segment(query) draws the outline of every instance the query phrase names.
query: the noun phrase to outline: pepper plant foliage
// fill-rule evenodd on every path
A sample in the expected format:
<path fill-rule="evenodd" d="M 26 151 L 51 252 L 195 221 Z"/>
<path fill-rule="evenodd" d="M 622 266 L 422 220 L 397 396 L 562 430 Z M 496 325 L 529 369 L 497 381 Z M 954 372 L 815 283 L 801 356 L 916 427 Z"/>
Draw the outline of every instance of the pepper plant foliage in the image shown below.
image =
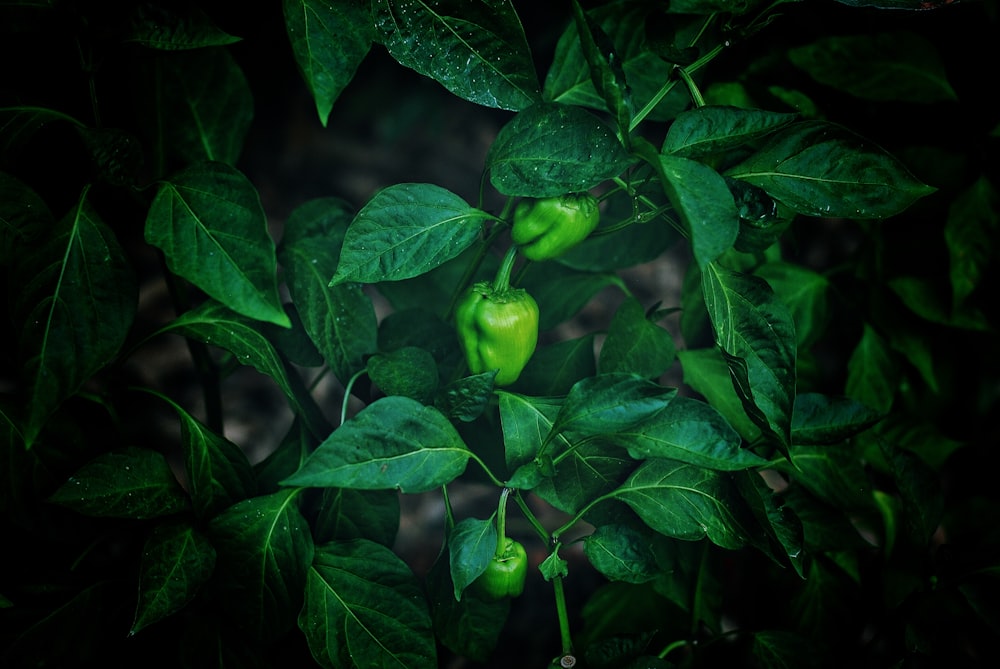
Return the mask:
<path fill-rule="evenodd" d="M 325 126 L 375 50 L 468 103 L 506 115 L 482 165 L 482 198 L 471 203 L 444 184 L 407 182 L 385 186 L 356 208 L 335 192 L 302 202 L 275 228 L 239 158 L 255 117 L 248 76 L 235 53 L 246 44 L 221 4 L 20 2 L 0 6 L 7 64 L 0 109 L 0 258 L 7 289 L 1 413 L 5 563 L 0 582 L 4 666 L 74 666 L 96 661 L 193 666 L 437 667 L 456 655 L 486 664 L 513 651 L 501 641 L 531 596 L 534 640 L 543 657 L 517 656 L 519 666 L 654 667 L 747 666 L 967 666 L 989 655 L 998 627 L 996 533 L 977 533 L 974 521 L 998 510 L 989 490 L 956 493 L 945 485 L 972 471 L 998 394 L 983 352 L 995 348 L 996 309 L 986 299 L 998 229 L 996 178 L 962 151 L 968 136 L 979 154 L 995 150 L 997 116 L 957 115 L 982 101 L 950 84 L 942 49 L 924 35 L 936 19 L 996 28 L 995 3 L 858 2 L 820 3 L 715 0 L 559 2 L 557 27 L 534 25 L 512 0 L 284 0 L 277 30 L 316 106 L 312 122 Z M 498 387 L 494 370 L 470 375 L 454 330 L 454 307 L 468 285 L 493 279 L 518 201 L 590 191 L 600 200 L 601 224 L 585 241 L 558 258 L 518 262 L 511 282 L 534 297 L 540 312 L 539 346 L 515 382 Z M 273 383 L 294 418 L 285 437 L 254 463 L 231 435 L 222 380 L 248 366 Z M 443 500 L 445 531 L 429 569 L 414 569 L 396 550 L 402 499 L 421 492 Z M 522 599 L 486 599 L 472 587 L 509 533 L 526 545 L 531 571 Z M 188 346 L 201 400 L 149 381 L 143 353 L 178 338 Z M 636 289 L 628 270 L 666 259 L 684 267 L 682 292 L 651 296 Z M 826 229 L 839 230 L 856 244 L 839 265 L 811 264 L 795 250 Z M 789 40 L 779 27 L 821 6 L 846 32 Z M 597 299 L 618 300 L 608 323 L 579 335 L 564 327 Z M 466 487 L 496 490 L 496 512 L 464 515 L 451 498 Z M 878 111 L 925 120 L 922 136 L 901 141 Z M 165 285 L 174 311 L 153 310 L 139 286 Z M 969 120 L 958 140 L 932 121 L 938 114 Z M 850 34 L 854 16 L 880 32 Z M 334 381 L 339 395 L 321 396 L 319 380 Z"/>

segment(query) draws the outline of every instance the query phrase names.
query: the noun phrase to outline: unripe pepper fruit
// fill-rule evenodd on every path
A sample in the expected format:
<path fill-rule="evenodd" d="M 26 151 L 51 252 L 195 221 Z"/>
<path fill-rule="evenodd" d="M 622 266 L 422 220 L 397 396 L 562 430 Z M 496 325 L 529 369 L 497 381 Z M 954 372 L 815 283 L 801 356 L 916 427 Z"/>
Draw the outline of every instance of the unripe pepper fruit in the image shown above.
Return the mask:
<path fill-rule="evenodd" d="M 541 261 L 560 256 L 584 240 L 598 226 L 600 215 L 597 200 L 588 191 L 538 199 L 528 198 L 522 199 L 515 208 L 511 233 L 512 240 L 528 260 Z"/>
<path fill-rule="evenodd" d="M 522 594 L 526 579 L 528 563 L 526 552 L 523 546 L 518 542 L 508 537 L 503 537 L 503 547 L 491 560 L 487 568 L 473 583 L 476 592 L 485 598 L 495 600 L 512 597 L 516 597 Z"/>
<path fill-rule="evenodd" d="M 475 374 L 498 370 L 494 383 L 498 386 L 506 386 L 515 382 L 533 354 L 537 344 L 539 323 L 539 309 L 536 301 L 523 289 L 512 288 L 509 283 L 510 274 L 516 255 L 516 248 L 511 246 L 493 282 L 478 282 L 468 289 L 456 305 L 455 320 L 458 339 L 470 371 Z"/>

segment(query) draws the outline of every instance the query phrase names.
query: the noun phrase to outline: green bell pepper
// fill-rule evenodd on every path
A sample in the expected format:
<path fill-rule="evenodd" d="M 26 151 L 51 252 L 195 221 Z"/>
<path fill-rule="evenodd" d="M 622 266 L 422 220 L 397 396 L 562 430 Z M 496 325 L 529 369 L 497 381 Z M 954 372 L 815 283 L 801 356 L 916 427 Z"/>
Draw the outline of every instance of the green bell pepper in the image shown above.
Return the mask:
<path fill-rule="evenodd" d="M 515 206 L 511 234 L 512 240 L 528 260 L 541 261 L 560 256 L 584 240 L 598 225 L 600 217 L 597 199 L 587 191 L 540 199 L 524 198 Z"/>

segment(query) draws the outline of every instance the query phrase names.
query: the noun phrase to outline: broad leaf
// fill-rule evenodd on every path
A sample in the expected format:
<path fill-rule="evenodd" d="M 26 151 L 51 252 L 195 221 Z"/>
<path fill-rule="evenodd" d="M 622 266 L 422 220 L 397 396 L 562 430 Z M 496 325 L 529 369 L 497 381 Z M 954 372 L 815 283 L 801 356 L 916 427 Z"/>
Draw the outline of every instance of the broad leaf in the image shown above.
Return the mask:
<path fill-rule="evenodd" d="M 734 387 L 728 365 L 724 357 L 717 348 L 681 350 L 677 352 L 681 364 L 685 383 L 702 396 L 733 426 L 745 441 L 754 442 L 760 437 L 761 431 L 748 416 L 741 400 Z"/>
<path fill-rule="evenodd" d="M 165 457 L 159 452 L 145 448 L 129 447 L 123 451 L 104 454 L 84 465 L 49 497 L 48 501 L 89 516 L 140 519 L 156 518 L 171 515 L 189 508 L 190 502 L 174 475 Z"/>
<path fill-rule="evenodd" d="M 884 338 L 870 325 L 865 324 L 861 338 L 851 354 L 847 368 L 846 395 L 868 406 L 882 414 L 887 414 L 893 404 L 900 375 L 899 367 L 894 355 Z"/>
<path fill-rule="evenodd" d="M 55 121 L 64 121 L 69 123 L 78 130 L 85 128 L 84 124 L 75 118 L 57 110 L 42 107 L 27 105 L 0 107 L 0 154 L 6 162 L 6 157 L 24 144 L 41 128 L 48 123 Z"/>
<path fill-rule="evenodd" d="M 374 37 L 374 30 L 370 10 L 370 3 L 366 0 L 344 0 L 334 3 L 317 0 L 284 0 L 283 7 L 286 29 L 297 65 L 313 97 L 321 124 L 325 127 L 333 105 L 343 90 L 352 80 L 358 67 L 367 55 Z"/>
<path fill-rule="evenodd" d="M 824 37 L 813 43 L 789 49 L 788 56 L 791 63 L 822 83 L 865 100 L 892 101 L 926 104 L 944 101 L 957 101 L 957 95 L 949 83 L 946 70 L 934 43 L 914 32 L 900 32 Z"/>
<path fill-rule="evenodd" d="M 996 245 L 996 232 L 1000 227 L 1000 193 L 984 176 L 955 198 L 949 209 L 944 234 L 949 253 L 949 265 L 952 293 L 952 304 L 955 309 L 959 309 L 988 275 L 988 267 Z"/>
<path fill-rule="evenodd" d="M 274 380 L 296 410 L 297 414 L 314 434 L 325 434 L 328 428 L 325 418 L 308 395 L 300 379 L 295 373 L 290 373 L 271 343 L 262 333 L 259 325 L 213 301 L 206 301 L 200 306 L 185 313 L 161 329 L 160 333 L 174 332 L 230 352 L 240 364 L 250 365 L 258 371 Z"/>
<path fill-rule="evenodd" d="M 589 562 L 600 572 L 611 580 L 632 583 L 645 583 L 655 579 L 659 571 L 655 555 L 649 543 L 649 538 L 641 532 L 626 525 L 602 525 L 584 540 L 584 552 Z"/>
<path fill-rule="evenodd" d="M 389 396 L 372 403 L 338 428 L 316 449 L 296 472 L 281 483 L 287 486 L 318 487 L 339 487 L 370 490 L 395 488 L 403 492 L 424 492 L 449 483 L 464 471 L 471 453 L 453 426 L 438 410 L 402 396 Z"/>
<path fill-rule="evenodd" d="M 340 247 L 352 215 L 346 202 L 335 198 L 320 198 L 306 203 L 295 209 L 286 221 L 278 256 L 284 272 L 284 278 L 302 321 L 303 327 L 342 384 L 365 367 L 365 357 L 377 350 L 377 320 L 371 299 L 355 284 L 328 285 L 330 276 L 335 273 L 340 255 Z"/>
<path fill-rule="evenodd" d="M 840 217 L 860 219 L 881 219 L 900 213 L 918 199 L 931 193 L 935 189 L 918 181 L 895 158 L 842 127 L 824 121 L 802 121 L 788 126 L 771 136 L 761 148 L 740 164 L 730 168 L 724 173 L 728 176 L 746 181 L 763 189 L 771 196 L 801 214 L 818 217 Z"/>
<path fill-rule="evenodd" d="M 201 8 L 193 4 L 183 3 L 178 7 L 170 5 L 138 3 L 129 15 L 129 26 L 124 41 L 136 43 L 152 49 L 169 50 L 195 49 L 212 46 L 222 46 L 240 41 L 240 39 L 221 30 Z"/>
<path fill-rule="evenodd" d="M 13 263 L 17 256 L 16 252 L 35 240 L 41 235 L 52 229 L 54 219 L 46 203 L 37 193 L 16 177 L 0 172 L 0 264 L 7 266 Z"/>
<path fill-rule="evenodd" d="M 421 275 L 456 257 L 478 239 L 484 222 L 491 217 L 485 212 L 470 206 L 459 196 L 439 186 L 430 184 L 406 183 L 391 186 L 377 193 L 358 213 L 347 230 L 336 271 L 330 282 L 331 286 L 346 282 L 378 283 L 384 281 L 395 281 Z"/>
<path fill-rule="evenodd" d="M 624 172 L 633 162 L 611 129 L 596 116 L 582 108 L 554 103 L 540 103 L 521 111 L 500 130 L 485 159 L 492 185 L 503 194 L 513 196 L 547 197 L 588 190 Z"/>
<path fill-rule="evenodd" d="M 405 667 L 415 669 L 431 669 L 438 666 L 429 610 L 416 578 L 404 562 L 387 547 L 361 539 L 344 542 L 332 542 L 317 547 L 313 561 L 307 572 L 304 604 L 297 620 L 315 660 L 326 669 L 339 669 L 343 667 Z"/>
<path fill-rule="evenodd" d="M 791 316 L 764 281 L 755 277 L 727 270 L 714 263 L 704 268 L 702 282 L 706 305 L 715 332 L 717 344 L 727 361 L 734 385 L 748 415 L 760 429 L 777 441 L 776 445 L 786 453 L 790 442 L 790 428 L 795 389 L 796 338 Z"/>
<path fill-rule="evenodd" d="M 505 391 L 497 391 L 500 416 L 503 433 L 505 460 L 509 471 L 514 472 L 520 467 L 530 462 L 537 454 L 552 426 L 554 417 L 559 412 L 559 403 L 554 400 L 517 394 Z M 520 483 L 515 487 L 523 487 Z"/>
<path fill-rule="evenodd" d="M 484 520 L 467 517 L 454 526 L 448 537 L 448 551 L 451 576 L 454 587 L 454 598 L 461 601 L 464 590 L 470 585 L 486 570 L 496 554 L 498 539 L 495 517 Z"/>
<path fill-rule="evenodd" d="M 596 499 L 615 490 L 637 466 L 635 460 L 629 458 L 624 450 L 616 447 L 613 439 L 605 441 L 593 440 L 580 444 L 574 444 L 572 449 L 542 463 L 534 462 L 522 468 L 527 479 L 531 468 L 536 469 L 542 475 L 532 491 L 549 504 L 563 512 L 571 514 L 578 512 Z"/>
<path fill-rule="evenodd" d="M 577 0 L 572 1 L 572 13 L 582 51 L 589 67 L 591 80 L 598 94 L 603 98 L 606 108 L 616 121 L 619 135 L 627 147 L 629 141 L 630 125 L 634 111 L 631 96 L 620 56 L 610 38 L 598 23 L 584 11 Z"/>
<path fill-rule="evenodd" d="M 475 420 L 485 412 L 493 398 L 494 382 L 496 374 L 496 370 L 457 379 L 439 390 L 434 400 L 434 406 L 450 419 L 465 422 L 471 422 Z"/>
<path fill-rule="evenodd" d="M 439 0 L 433 3 L 422 0 L 372 0 L 372 12 L 379 39 L 397 61 L 436 81 L 459 97 L 484 106 L 519 111 L 539 98 L 537 77 L 523 28 L 511 0 L 477 0 L 473 2 L 454 0 Z"/>
<path fill-rule="evenodd" d="M 808 490 L 819 499 L 832 507 L 848 511 L 871 510 L 873 506 L 871 486 L 865 467 L 850 445 L 845 444 L 815 446 L 793 445 L 791 452 L 792 461 L 775 460 L 771 463 L 774 468 L 785 473 Z"/>
<path fill-rule="evenodd" d="M 662 410 L 676 395 L 676 389 L 663 387 L 642 377 L 624 373 L 613 373 L 587 378 L 575 384 L 563 402 L 557 415 L 548 438 L 560 433 L 588 436 L 609 435 L 625 431 Z"/>
<path fill-rule="evenodd" d="M 628 450 L 630 456 L 637 459 L 666 458 L 717 470 L 739 470 L 766 465 L 767 461 L 751 451 L 741 448 L 741 437 L 718 412 L 708 404 L 691 398 L 678 397 L 671 400 L 664 409 L 630 429 L 615 434 L 615 443 Z"/>
<path fill-rule="evenodd" d="M 679 462 L 659 458 L 646 461 L 610 496 L 627 504 L 653 529 L 662 534 L 679 539 L 694 541 L 706 537 L 721 547 L 733 549 L 742 547 L 758 529 L 743 500 L 737 492 L 729 475 Z"/>
<path fill-rule="evenodd" d="M 655 379 L 659 378 L 673 362 L 675 357 L 675 344 L 669 332 L 647 317 L 639 301 L 632 297 L 628 297 L 623 301 L 609 325 L 608 334 L 601 347 L 600 360 L 600 372 L 606 373 L 618 372 L 635 374 L 646 378 Z"/>
<path fill-rule="evenodd" d="M 806 393 L 796 396 L 794 404 L 791 427 L 792 443 L 807 445 L 834 444 L 856 435 L 872 426 L 882 418 L 881 414 L 858 401 L 845 397 L 837 397 L 814 393 Z"/>
<path fill-rule="evenodd" d="M 136 310 L 137 288 L 123 251 L 112 230 L 104 223 L 90 204 L 85 190 L 77 204 L 38 245 L 17 247 L 13 280 L 18 289 L 13 296 L 11 311 L 24 328 L 19 334 L 18 358 L 22 361 L 28 409 L 23 430 L 26 446 L 31 446 L 51 413 L 116 356 L 132 324 Z"/>
<path fill-rule="evenodd" d="M 206 537 L 189 523 L 162 523 L 152 529 L 144 545 L 139 566 L 139 600 L 130 635 L 134 635 L 146 627 L 176 613 L 195 597 L 199 590 L 211 577 L 216 561 L 216 551 Z"/>
<path fill-rule="evenodd" d="M 826 300 L 831 283 L 826 277 L 819 273 L 797 264 L 785 262 L 767 262 L 754 271 L 754 275 L 764 279 L 774 292 L 777 297 L 788 309 L 792 317 L 795 328 L 798 350 L 807 350 L 825 333 L 831 313 Z"/>
<path fill-rule="evenodd" d="M 248 317 L 289 328 L 290 322 L 282 307 L 277 287 L 275 245 L 268 232 L 266 219 L 257 191 L 242 173 L 222 163 L 213 162 L 197 164 L 180 172 L 161 184 L 147 215 L 145 234 L 146 240 L 163 251 L 167 265 L 172 272 L 190 281 L 209 295 L 233 310 Z"/>
<path fill-rule="evenodd" d="M 211 520 L 209 536 L 218 553 L 216 575 L 226 594 L 221 603 L 232 621 L 252 638 L 267 641 L 279 638 L 291 628 L 296 613 L 302 605 L 302 594 L 314 550 L 309 524 L 299 511 L 296 500 L 298 490 L 283 490 L 273 494 L 251 498 L 238 503 Z"/>
<path fill-rule="evenodd" d="M 371 381 L 386 395 L 397 395 L 409 397 L 425 404 L 432 402 L 439 383 L 439 374 L 435 359 L 430 352 L 416 346 L 406 346 L 387 353 L 378 353 L 367 359 L 367 373 Z"/>
<path fill-rule="evenodd" d="M 661 148 L 661 153 L 696 159 L 723 153 L 742 146 L 789 124 L 797 118 L 797 114 L 781 113 L 755 109 L 745 109 L 736 107 L 707 105 L 680 113 L 669 128 Z"/>
<path fill-rule="evenodd" d="M 393 490 L 375 490 L 325 489 L 314 525 L 313 535 L 317 543 L 358 539 L 367 539 L 391 548 L 395 542 L 400 522 L 400 503 L 399 494 Z"/>
<path fill-rule="evenodd" d="M 538 347 L 519 377 L 511 389 L 520 392 L 536 396 L 564 396 L 576 382 L 596 374 L 597 370 L 594 353 L 595 333 L 589 333 L 579 338 L 560 341 Z"/>
<path fill-rule="evenodd" d="M 553 262 L 531 263 L 523 275 L 519 286 L 526 289 L 538 303 L 540 314 L 539 328 L 543 331 L 551 329 L 575 316 L 594 296 L 607 287 L 616 285 L 619 280 L 613 273 L 604 273 L 580 272 Z"/>

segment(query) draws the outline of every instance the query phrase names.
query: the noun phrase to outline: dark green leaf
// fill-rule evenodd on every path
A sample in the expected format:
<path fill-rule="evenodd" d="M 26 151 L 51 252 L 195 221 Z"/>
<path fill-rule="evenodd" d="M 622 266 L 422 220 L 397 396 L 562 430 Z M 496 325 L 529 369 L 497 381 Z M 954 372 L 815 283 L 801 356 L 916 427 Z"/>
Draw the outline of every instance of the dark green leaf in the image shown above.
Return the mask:
<path fill-rule="evenodd" d="M 590 77 L 595 89 L 604 100 L 605 106 L 617 123 L 619 137 L 627 144 L 631 129 L 630 124 L 634 112 L 630 92 L 620 56 L 610 38 L 596 21 L 584 12 L 578 1 L 574 0 L 572 4 L 572 12 L 577 31 L 579 43 L 590 70 Z"/>
<path fill-rule="evenodd" d="M 490 215 L 467 204 L 462 198 L 437 185 L 409 183 L 391 186 L 377 193 L 358 213 L 347 230 L 337 269 L 329 285 L 347 282 L 375 283 L 405 279 L 425 273 L 456 257 L 478 239 L 484 222 Z"/>
<path fill-rule="evenodd" d="M 796 396 L 793 411 L 791 429 L 792 443 L 806 445 L 834 444 L 849 438 L 867 429 L 879 421 L 882 415 L 858 401 L 845 397 L 829 396 L 817 393 L 804 393 Z"/>
<path fill-rule="evenodd" d="M 766 144 L 744 161 L 726 171 L 727 176 L 747 181 L 761 188 L 774 198 L 801 214 L 818 217 L 840 217 L 860 219 L 882 219 L 900 213 L 916 200 L 936 190 L 917 180 L 893 157 L 842 127 L 822 121 L 802 121 L 788 126 L 771 136 Z"/>
<path fill-rule="evenodd" d="M 135 280 L 118 240 L 90 205 L 85 188 L 77 204 L 37 246 L 18 248 L 12 280 L 18 288 L 11 297 L 11 312 L 24 328 L 19 334 L 19 347 L 15 357 L 21 361 L 27 385 L 24 393 L 29 404 L 23 430 L 26 446 L 31 446 L 50 414 L 116 356 L 132 324 L 136 312 L 137 292 Z"/>
<path fill-rule="evenodd" d="M 797 114 L 781 113 L 757 109 L 745 109 L 736 107 L 707 105 L 680 113 L 670 126 L 661 149 L 662 153 L 697 159 L 738 148 L 789 124 L 797 118 Z"/>
<path fill-rule="evenodd" d="M 894 356 L 884 339 L 869 325 L 865 324 L 863 333 L 848 362 L 846 389 L 847 395 L 882 414 L 888 413 L 894 401 L 899 377 L 899 368 Z"/>
<path fill-rule="evenodd" d="M 791 316 L 764 281 L 755 277 L 727 270 L 714 263 L 703 268 L 702 282 L 705 301 L 716 335 L 717 344 L 726 358 L 734 385 L 748 415 L 761 430 L 775 439 L 778 447 L 787 452 L 795 390 L 796 339 Z"/>
<path fill-rule="evenodd" d="M 295 472 L 305 460 L 316 444 L 315 437 L 305 427 L 300 418 L 296 417 L 278 447 L 263 460 L 254 465 L 254 472 L 258 482 L 258 489 L 261 494 L 277 492 L 280 488 L 280 481 Z"/>
<path fill-rule="evenodd" d="M 125 187 L 138 187 L 143 163 L 143 154 L 139 139 L 131 133 L 112 128 L 80 128 L 78 131 L 94 165 L 99 179 L 114 186 Z"/>
<path fill-rule="evenodd" d="M 862 537 L 845 512 L 821 502 L 800 486 L 791 486 L 781 494 L 786 506 L 790 508 L 799 519 L 802 526 L 804 544 L 809 551 L 818 552 L 845 550 L 869 549 L 872 545 Z"/>
<path fill-rule="evenodd" d="M 421 348 L 409 346 L 386 353 L 378 353 L 367 360 L 367 372 L 372 382 L 386 395 L 397 395 L 409 397 L 425 404 L 431 401 L 438 387 L 439 378 L 437 366 L 433 356 L 427 351 Z"/>
<path fill-rule="evenodd" d="M 684 376 L 684 382 L 707 400 L 746 441 L 753 442 L 760 438 L 761 431 L 747 415 L 742 402 L 733 386 L 728 364 L 717 348 L 685 350 L 678 351 Z"/>
<path fill-rule="evenodd" d="M 781 630 L 766 630 L 754 633 L 750 651 L 753 661 L 753 666 L 759 669 L 803 669 L 824 667 L 825 663 L 819 659 L 820 650 L 804 638 L 795 634 Z"/>
<path fill-rule="evenodd" d="M 831 314 L 827 301 L 827 295 L 830 283 L 826 277 L 803 266 L 785 262 L 767 262 L 754 271 L 754 275 L 764 279 L 772 289 L 777 297 L 788 309 L 791 314 L 795 329 L 798 350 L 808 350 L 821 336 L 826 330 Z"/>
<path fill-rule="evenodd" d="M 0 265 L 6 266 L 13 263 L 17 256 L 15 252 L 53 228 L 53 217 L 47 205 L 37 193 L 20 180 L 8 174 L 0 172 Z"/>
<path fill-rule="evenodd" d="M 467 517 L 454 526 L 448 537 L 448 549 L 451 577 L 454 587 L 454 598 L 461 601 L 465 589 L 470 585 L 485 571 L 496 554 L 498 537 L 495 519 L 492 517 L 485 520 Z"/>
<path fill-rule="evenodd" d="M 372 0 L 372 11 L 379 38 L 398 62 L 434 79 L 457 96 L 484 106 L 519 111 L 539 98 L 537 77 L 531 55 L 519 18 L 510 0 L 481 0 L 475 3 L 446 0 L 429 3 L 419 0 Z"/>
<path fill-rule="evenodd" d="M 602 525 L 584 540 L 584 550 L 588 560 L 595 568 L 611 580 L 632 583 L 645 583 L 655 578 L 659 570 L 647 538 L 639 531 L 624 525 Z"/>
<path fill-rule="evenodd" d="M 628 450 L 630 456 L 637 459 L 666 458 L 722 471 L 739 470 L 765 465 L 766 460 L 741 447 L 741 438 L 720 413 L 708 404 L 691 398 L 676 397 L 662 410 L 631 428 L 615 434 L 615 443 Z"/>
<path fill-rule="evenodd" d="M 376 351 L 377 321 L 372 300 L 355 284 L 345 284 L 329 287 L 329 278 L 336 271 L 342 242 L 352 214 L 346 202 L 335 198 L 320 198 L 308 202 L 295 209 L 286 221 L 278 257 L 284 271 L 284 278 L 301 317 L 304 328 L 341 383 L 345 383 L 356 373 L 365 367 L 364 357 Z"/>
<path fill-rule="evenodd" d="M 89 516 L 143 519 L 167 516 L 189 508 L 189 499 L 175 477 L 167 461 L 161 453 L 146 448 L 130 447 L 121 452 L 109 453 L 99 456 L 81 468 L 49 497 L 48 501 Z"/>
<path fill-rule="evenodd" d="M 0 154 L 6 161 L 6 156 L 19 148 L 31 138 L 35 132 L 48 123 L 55 121 L 63 121 L 68 122 L 76 128 L 81 129 L 85 127 L 82 122 L 68 115 L 53 109 L 27 105 L 17 105 L 19 106 L 0 107 Z"/>
<path fill-rule="evenodd" d="M 539 305 L 540 317 L 539 329 L 543 331 L 551 329 L 573 317 L 601 290 L 617 284 L 619 278 L 609 273 L 599 273 L 579 272 L 552 262 L 532 263 L 524 274 L 520 285 L 530 293 Z"/>
<path fill-rule="evenodd" d="M 216 561 L 216 552 L 207 538 L 188 523 L 164 523 L 153 527 L 143 547 L 139 577 L 139 602 L 130 635 L 136 634 L 147 626 L 168 617 L 181 609 L 194 598 L 198 591 L 211 577 Z"/>
<path fill-rule="evenodd" d="M 600 371 L 604 373 L 623 372 L 654 379 L 659 378 L 673 362 L 675 357 L 675 345 L 670 333 L 663 328 L 647 318 L 642 305 L 635 298 L 627 297 L 617 311 L 609 326 L 607 337 L 602 345 L 600 357 Z"/>
<path fill-rule="evenodd" d="M 494 382 L 497 371 L 492 371 L 461 378 L 452 382 L 440 390 L 434 400 L 434 404 L 443 414 L 451 419 L 463 422 L 472 422 L 482 415 L 487 408 L 493 396 Z"/>
<path fill-rule="evenodd" d="M 597 117 L 581 108 L 555 103 L 539 103 L 519 113 L 500 130 L 487 155 L 486 162 L 492 185 L 503 194 L 513 196 L 548 197 L 587 190 L 625 171 L 633 162 L 611 129 Z"/>
<path fill-rule="evenodd" d="M 165 327 L 160 332 L 175 332 L 230 352 L 240 364 L 249 365 L 274 380 L 287 397 L 297 413 L 314 434 L 324 434 L 328 428 L 325 419 L 311 400 L 305 396 L 306 392 L 298 376 L 289 373 L 273 346 L 260 331 L 260 327 L 248 319 L 213 301 L 207 301 L 196 308 L 186 312 Z"/>
<path fill-rule="evenodd" d="M 154 154 L 158 162 L 154 167 L 159 177 L 168 157 L 177 158 L 183 165 L 212 160 L 234 166 L 241 155 L 245 138 L 253 119 L 253 99 L 249 83 L 233 55 L 225 47 L 209 47 L 161 54 L 151 67 L 142 72 L 143 79 L 135 85 L 148 97 L 139 119 L 150 125 L 146 132 L 152 135 Z"/>
<path fill-rule="evenodd" d="M 950 206 L 944 232 L 950 259 L 949 263 L 953 306 L 957 309 L 965 302 L 987 276 L 989 263 L 996 247 L 997 231 L 1000 227 L 1000 194 L 984 176 L 956 197 Z"/>
<path fill-rule="evenodd" d="M 319 543 L 357 539 L 367 539 L 391 548 L 395 541 L 400 523 L 400 505 L 399 494 L 393 490 L 355 490 L 339 489 L 324 489 L 313 532 L 315 540 Z"/>
<path fill-rule="evenodd" d="M 252 638 L 264 641 L 278 639 L 293 626 L 296 614 L 302 603 L 302 594 L 314 550 L 309 524 L 299 511 L 296 501 L 297 490 L 283 490 L 273 494 L 251 498 L 238 503 L 211 520 L 209 535 L 219 555 L 215 574 L 226 595 L 222 600 L 222 604 L 231 621 Z"/>
<path fill-rule="evenodd" d="M 576 339 L 568 339 L 538 347 L 512 388 L 517 391 L 538 396 L 564 396 L 577 381 L 596 374 L 596 365 L 594 355 L 594 334 L 588 334 Z"/>
<path fill-rule="evenodd" d="M 873 508 L 870 481 L 863 465 L 849 444 L 827 446 L 816 446 L 794 445 L 791 450 L 791 463 L 784 461 L 774 461 L 771 465 L 802 485 L 820 500 L 836 508 L 847 510 L 864 510 Z"/>
<path fill-rule="evenodd" d="M 550 581 L 556 578 L 565 578 L 569 573 L 567 561 L 559 557 L 558 548 L 551 553 L 540 563 L 538 568 L 540 573 L 546 581 Z"/>
<path fill-rule="evenodd" d="M 192 282 L 206 293 L 236 312 L 255 319 L 289 327 L 290 322 L 282 307 L 277 288 L 277 261 L 274 243 L 268 232 L 266 219 L 257 191 L 246 177 L 234 168 L 216 162 L 197 164 L 182 171 L 161 184 L 147 215 L 145 233 L 146 241 L 162 250 L 171 271 Z"/>
<path fill-rule="evenodd" d="M 503 433 L 505 456 L 508 469 L 511 473 L 531 461 L 537 454 L 552 426 L 554 418 L 559 410 L 559 403 L 554 400 L 517 394 L 505 391 L 497 391 L 500 415 Z M 515 487 L 524 487 L 520 483 Z"/>
<path fill-rule="evenodd" d="M 152 49 L 173 50 L 194 49 L 212 46 L 221 46 L 238 42 L 240 38 L 229 34 L 220 29 L 204 11 L 196 5 L 188 3 L 175 7 L 170 4 L 156 4 L 138 3 L 129 16 L 129 27 L 124 41 L 136 43 Z"/>
<path fill-rule="evenodd" d="M 900 32 L 824 37 L 813 43 L 789 49 L 788 55 L 790 62 L 820 82 L 861 99 L 877 101 L 894 101 L 924 104 L 945 101 L 957 101 L 957 96 L 948 81 L 946 71 L 934 43 L 916 33 Z"/>
<path fill-rule="evenodd" d="M 940 525 L 944 504 L 939 479 L 935 472 L 914 454 L 901 448 L 897 445 L 881 441 L 881 453 L 888 463 L 902 502 L 904 518 L 909 536 L 916 546 L 926 546 Z"/>
<path fill-rule="evenodd" d="M 590 441 L 574 447 L 555 459 L 549 475 L 540 478 L 539 482 L 532 491 L 545 501 L 561 511 L 572 514 L 578 512 L 591 502 L 617 488 L 636 467 L 636 462 L 627 456 L 624 450 L 616 448 L 613 443 Z M 539 468 L 535 462 L 531 464 L 546 474 L 549 467 Z"/>
<path fill-rule="evenodd" d="M 741 548 L 758 530 L 745 503 L 736 490 L 730 477 L 726 474 L 674 461 L 658 458 L 645 461 L 623 484 L 612 493 L 613 497 L 627 504 L 653 529 L 662 534 L 679 539 L 694 541 L 706 537 L 719 546 L 732 549 Z"/>
<path fill-rule="evenodd" d="M 372 403 L 337 429 L 310 455 L 297 472 L 283 481 L 283 485 L 309 487 L 340 487 L 371 490 L 396 488 L 403 492 L 424 492 L 449 483 L 465 470 L 470 452 L 453 426 L 438 410 L 402 396 L 389 396 Z"/>
<path fill-rule="evenodd" d="M 321 124 L 326 126 L 332 106 L 343 90 L 352 80 L 358 67 L 367 55 L 374 37 L 374 29 L 370 12 L 370 3 L 365 0 L 349 0 L 333 3 L 316 0 L 284 0 L 283 5 L 286 29 L 297 65 L 313 97 Z"/>
<path fill-rule="evenodd" d="M 565 399 L 555 420 L 549 437 L 562 433 L 586 436 L 609 435 L 625 431 L 661 411 L 677 393 L 676 389 L 663 387 L 642 377 L 624 373 L 602 374 L 584 379 L 574 385 Z"/>
<path fill-rule="evenodd" d="M 389 549 L 379 544 L 359 539 L 345 542 L 331 542 L 318 547 L 305 583 L 305 602 L 297 621 L 317 662 L 326 669 L 339 669 L 345 667 L 409 667 L 415 669 L 431 669 L 437 666 L 436 652 L 427 603 L 413 574 L 404 562 Z"/>
<path fill-rule="evenodd" d="M 785 506 L 782 499 L 772 490 L 758 472 L 745 471 L 735 475 L 736 482 L 743 498 L 750 508 L 764 533 L 750 536 L 749 542 L 782 566 L 791 565 L 801 579 L 805 577 L 806 561 L 804 532 L 801 521 L 794 513 L 791 507 Z"/>

